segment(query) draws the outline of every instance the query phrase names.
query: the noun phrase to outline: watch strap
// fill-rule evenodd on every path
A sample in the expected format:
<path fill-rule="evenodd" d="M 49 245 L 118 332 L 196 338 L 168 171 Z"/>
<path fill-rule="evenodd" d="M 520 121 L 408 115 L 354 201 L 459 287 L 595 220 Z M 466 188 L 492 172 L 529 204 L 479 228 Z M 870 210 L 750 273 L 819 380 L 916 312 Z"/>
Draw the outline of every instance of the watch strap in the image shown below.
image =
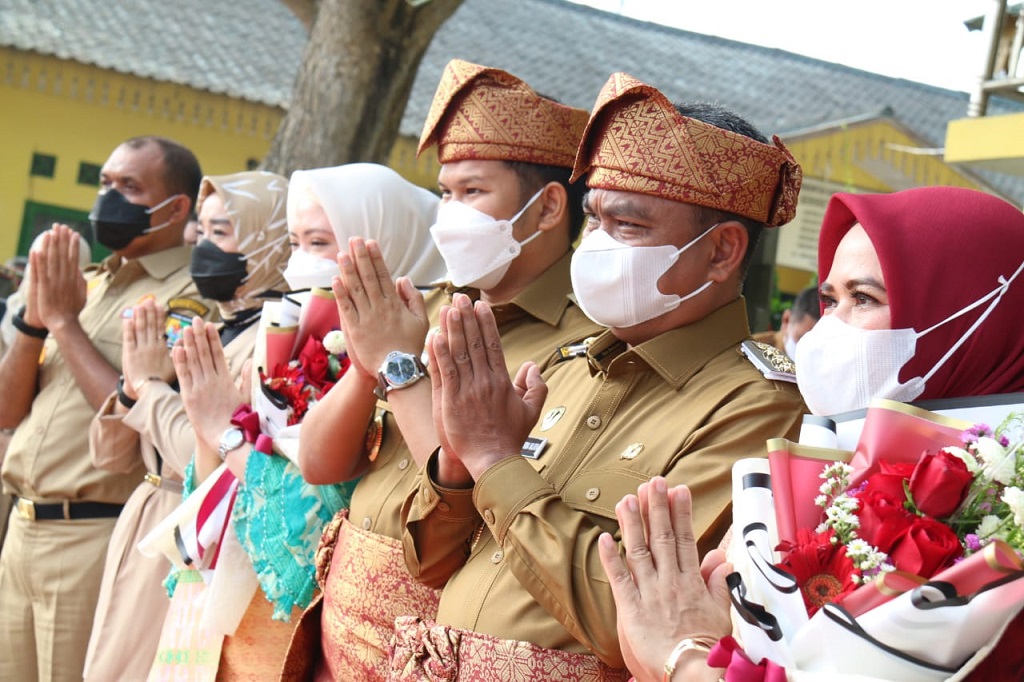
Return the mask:
<path fill-rule="evenodd" d="M 27 307 L 23 306 L 11 317 L 12 324 L 17 331 L 37 339 L 45 340 L 48 335 L 48 329 L 28 324 L 24 319 L 24 315 Z"/>

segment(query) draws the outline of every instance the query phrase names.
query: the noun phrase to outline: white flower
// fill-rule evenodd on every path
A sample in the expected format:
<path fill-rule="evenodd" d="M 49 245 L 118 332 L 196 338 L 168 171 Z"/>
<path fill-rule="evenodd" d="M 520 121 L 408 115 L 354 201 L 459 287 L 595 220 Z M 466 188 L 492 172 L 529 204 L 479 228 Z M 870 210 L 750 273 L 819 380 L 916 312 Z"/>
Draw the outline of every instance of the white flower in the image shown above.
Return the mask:
<path fill-rule="evenodd" d="M 967 467 L 968 471 L 973 474 L 977 474 L 981 469 L 981 467 L 976 459 L 970 452 L 965 449 L 953 446 L 944 448 L 944 451 L 957 457 L 963 461 Z"/>
<path fill-rule="evenodd" d="M 988 538 L 993 537 L 1001 524 L 1001 521 L 997 515 L 988 515 L 983 517 L 976 532 L 979 538 Z"/>
<path fill-rule="evenodd" d="M 983 437 L 978 439 L 976 446 L 981 459 L 984 463 L 983 476 L 988 480 L 994 480 L 1005 485 L 1010 484 L 1013 480 L 1015 472 L 1015 458 L 997 441 L 991 438 Z"/>
<path fill-rule="evenodd" d="M 346 345 L 344 335 L 340 330 L 333 330 L 325 335 L 323 342 L 325 349 L 330 353 L 336 355 L 346 351 Z"/>
<path fill-rule="evenodd" d="M 1016 487 L 1007 487 L 1000 498 L 1008 505 L 1014 516 L 1014 521 L 1019 527 L 1024 528 L 1024 491 Z"/>

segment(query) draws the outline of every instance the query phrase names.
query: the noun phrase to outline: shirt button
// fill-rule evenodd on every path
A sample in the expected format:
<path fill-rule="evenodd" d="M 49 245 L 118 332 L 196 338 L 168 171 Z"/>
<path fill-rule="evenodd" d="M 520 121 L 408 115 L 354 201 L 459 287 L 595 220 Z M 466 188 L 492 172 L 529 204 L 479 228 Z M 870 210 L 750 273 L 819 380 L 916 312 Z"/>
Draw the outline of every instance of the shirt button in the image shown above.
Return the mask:
<path fill-rule="evenodd" d="M 496 564 L 501 562 L 503 558 L 503 552 L 500 550 L 493 552 L 491 559 L 492 563 Z"/>
<path fill-rule="evenodd" d="M 490 525 L 494 523 L 495 519 L 493 512 L 489 509 L 484 511 L 483 517 L 486 523 Z"/>
<path fill-rule="evenodd" d="M 592 415 L 587 418 L 586 423 L 588 427 L 592 429 L 597 429 L 601 427 L 602 421 L 600 417 L 596 415 Z"/>
<path fill-rule="evenodd" d="M 372 521 L 371 517 L 368 516 L 364 518 L 362 522 L 362 526 L 364 530 L 368 530 L 370 529 L 372 525 Z"/>
<path fill-rule="evenodd" d="M 450 505 L 447 503 L 442 501 L 438 504 L 437 508 L 442 512 L 446 512 L 450 511 Z"/>
<path fill-rule="evenodd" d="M 407 468 L 409 464 L 409 460 L 407 458 L 403 458 L 398 462 L 398 466 L 399 470 L 403 470 L 403 471 Z"/>
<path fill-rule="evenodd" d="M 599 497 L 600 493 L 600 489 L 595 487 L 587 490 L 585 494 L 586 499 L 590 501 L 594 501 Z"/>

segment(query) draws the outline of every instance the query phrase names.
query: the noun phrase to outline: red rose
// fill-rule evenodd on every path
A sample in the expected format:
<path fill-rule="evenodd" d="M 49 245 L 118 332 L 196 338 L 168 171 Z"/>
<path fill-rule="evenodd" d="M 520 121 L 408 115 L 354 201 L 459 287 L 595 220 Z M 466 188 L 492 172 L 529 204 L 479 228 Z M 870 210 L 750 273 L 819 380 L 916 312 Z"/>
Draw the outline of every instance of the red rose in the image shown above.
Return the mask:
<path fill-rule="evenodd" d="M 896 542 L 911 525 L 916 517 L 904 508 L 902 496 L 898 498 L 882 492 L 864 490 L 855 495 L 860 505 L 857 513 L 860 523 L 857 535 L 881 551 L 888 553 Z"/>
<path fill-rule="evenodd" d="M 909 572 L 925 578 L 931 578 L 941 570 L 951 565 L 956 558 L 962 556 L 963 549 L 957 536 L 948 526 L 932 518 L 915 516 L 913 522 L 889 553 L 891 561 L 898 570 Z"/>
<path fill-rule="evenodd" d="M 865 489 L 874 492 L 881 492 L 902 501 L 907 499 L 903 481 L 908 481 L 914 470 L 915 465 L 911 463 L 897 462 L 891 462 L 879 460 L 879 471 L 871 475 L 867 480 Z"/>
<path fill-rule="evenodd" d="M 952 515 L 963 500 L 970 487 L 973 477 L 963 460 L 943 450 L 936 454 L 926 454 L 919 460 L 910 479 L 910 490 L 915 504 L 920 511 L 935 518 L 944 518 Z"/>
<path fill-rule="evenodd" d="M 329 361 L 327 352 L 320 339 L 310 336 L 306 341 L 299 355 L 299 360 L 303 368 L 306 382 L 321 389 L 324 383 L 328 379 Z"/>

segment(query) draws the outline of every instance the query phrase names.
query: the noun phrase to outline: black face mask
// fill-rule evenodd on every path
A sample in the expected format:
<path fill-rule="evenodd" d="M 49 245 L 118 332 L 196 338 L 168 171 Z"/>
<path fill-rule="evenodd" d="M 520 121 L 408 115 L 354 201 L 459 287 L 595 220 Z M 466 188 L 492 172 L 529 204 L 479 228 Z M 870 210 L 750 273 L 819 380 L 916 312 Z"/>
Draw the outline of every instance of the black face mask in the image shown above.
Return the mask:
<path fill-rule="evenodd" d="M 130 203 L 117 189 L 110 189 L 98 195 L 92 210 L 89 215 L 96 241 L 113 251 L 124 249 L 137 237 L 149 232 L 166 226 L 166 224 L 154 228 L 150 227 L 150 215 L 178 196 L 173 195 L 152 208 L 137 204 Z"/>
<path fill-rule="evenodd" d="M 192 277 L 201 296 L 214 301 L 229 301 L 234 299 L 237 290 L 247 276 L 245 255 L 238 253 L 230 253 L 223 250 L 210 240 L 204 239 L 199 242 L 192 252 L 190 269 Z"/>

